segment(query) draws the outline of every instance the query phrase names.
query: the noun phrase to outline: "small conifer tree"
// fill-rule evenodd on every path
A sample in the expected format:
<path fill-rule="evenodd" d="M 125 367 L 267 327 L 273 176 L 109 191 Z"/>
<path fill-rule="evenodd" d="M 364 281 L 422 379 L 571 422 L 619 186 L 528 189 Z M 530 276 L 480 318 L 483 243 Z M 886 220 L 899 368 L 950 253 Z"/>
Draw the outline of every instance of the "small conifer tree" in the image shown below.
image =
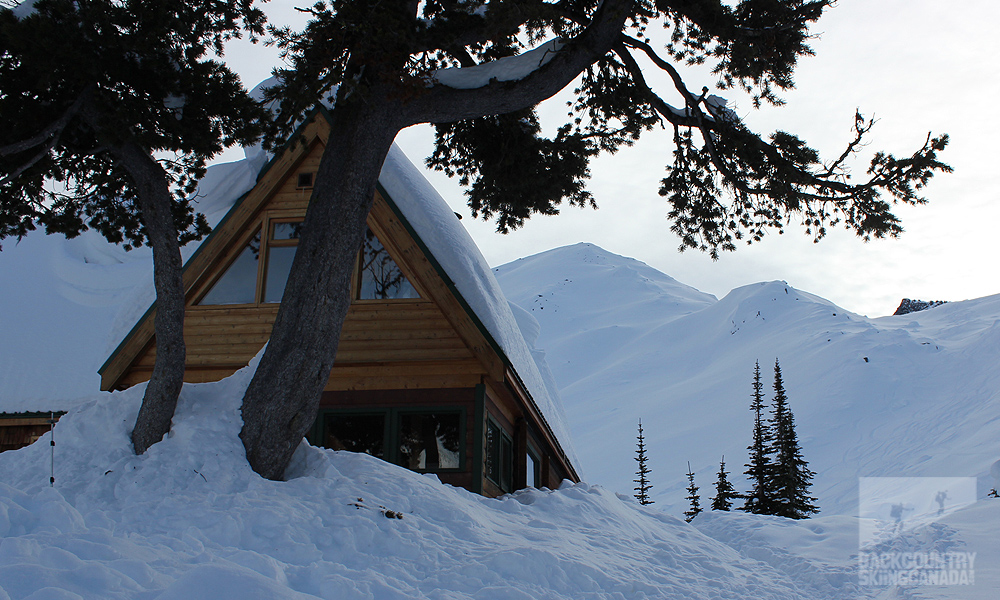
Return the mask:
<path fill-rule="evenodd" d="M 716 510 L 729 511 L 732 506 L 732 500 L 739 497 L 732 484 L 728 481 L 724 458 L 724 455 L 720 462 L 720 468 L 715 488 L 716 493 L 711 505 L 712 510 Z"/>
<path fill-rule="evenodd" d="M 653 487 L 649 481 L 649 475 L 651 471 L 647 465 L 647 459 L 642 424 L 639 418 L 636 455 L 635 460 L 638 462 L 637 479 L 633 481 L 639 485 L 635 489 L 635 497 L 638 501 L 640 505 L 648 505 L 654 502 L 649 495 L 649 490 Z"/>
<path fill-rule="evenodd" d="M 773 496 L 772 491 L 772 471 L 771 456 L 774 452 L 771 441 L 772 433 L 764 416 L 763 386 L 761 382 L 759 362 L 755 362 L 751 410 L 754 412 L 754 423 L 752 443 L 748 448 L 750 454 L 745 473 L 751 485 L 750 489 L 745 496 L 746 500 L 742 509 L 747 512 L 759 514 L 770 514 Z"/>
<path fill-rule="evenodd" d="M 813 503 L 817 499 L 809 496 L 809 489 L 814 472 L 808 469 L 807 462 L 803 459 L 794 426 L 794 418 L 789 406 L 783 383 L 780 366 L 776 358 L 774 370 L 774 396 L 772 414 L 769 424 L 772 436 L 771 443 L 775 459 L 771 475 L 771 486 L 773 490 L 773 505 L 767 513 L 795 519 L 804 519 L 820 510 Z"/>
<path fill-rule="evenodd" d="M 703 510 L 700 506 L 700 497 L 698 493 L 699 487 L 695 485 L 694 478 L 694 474 L 688 461 L 688 469 L 687 476 L 689 483 L 687 490 L 689 494 L 687 497 L 690 503 L 690 507 L 688 511 L 685 511 L 685 521 L 690 522 Z"/>

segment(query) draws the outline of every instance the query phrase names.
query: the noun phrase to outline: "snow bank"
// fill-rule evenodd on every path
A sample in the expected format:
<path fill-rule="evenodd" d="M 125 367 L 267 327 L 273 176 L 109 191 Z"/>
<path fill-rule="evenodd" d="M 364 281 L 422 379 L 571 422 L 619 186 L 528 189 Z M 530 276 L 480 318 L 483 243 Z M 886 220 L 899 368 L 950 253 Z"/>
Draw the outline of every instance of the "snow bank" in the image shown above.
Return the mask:
<path fill-rule="evenodd" d="M 487 499 L 362 454 L 321 450 L 304 444 L 295 455 L 288 482 L 264 481 L 249 470 L 239 438 L 239 402 L 253 366 L 219 383 L 184 386 L 170 435 L 139 458 L 131 453 L 127 434 L 141 401 L 142 387 L 81 402 L 56 425 L 56 486 L 48 487 L 50 449 L 45 439 L 25 449 L 0 454 L 0 591 L 0 597 L 21 598 L 293 599 L 312 598 L 515 598 L 519 599 L 642 598 L 830 598 L 813 573 L 788 573 L 741 554 L 680 520 L 637 505 L 599 487 L 579 483 L 556 491 L 528 489 L 499 499 Z"/>
<path fill-rule="evenodd" d="M 85 393 L 98 391 L 100 383 L 97 370 L 104 360 L 105 340 L 116 313 L 127 301 L 123 299 L 139 283 L 151 280 L 149 265 L 151 254 L 144 248 L 127 253 L 119 247 L 109 245 L 95 232 L 85 232 L 72 240 L 33 231 L 19 242 L 5 239 L 0 257 L 0 281 L 4 281 L 4 293 L 0 294 L 0 313 L 3 317 L 0 347 L 0 412 L 65 409 L 71 401 L 67 400 Z"/>
<path fill-rule="evenodd" d="M 0 412 L 65 410 L 82 394 L 95 393 L 101 388 L 97 370 L 156 298 L 152 281 L 152 254 L 146 246 L 128 252 L 107 242 L 98 233 L 88 230 L 72 240 L 35 230 L 21 240 L 5 239 L 0 254 L 0 278 L 6 287 L 0 297 L 3 334 L 0 349 Z M 211 225 L 216 225 L 237 198 L 253 187 L 263 156 L 209 168 L 195 195 L 195 210 L 206 215 Z M 198 247 L 194 242 L 181 249 L 186 260 Z"/>

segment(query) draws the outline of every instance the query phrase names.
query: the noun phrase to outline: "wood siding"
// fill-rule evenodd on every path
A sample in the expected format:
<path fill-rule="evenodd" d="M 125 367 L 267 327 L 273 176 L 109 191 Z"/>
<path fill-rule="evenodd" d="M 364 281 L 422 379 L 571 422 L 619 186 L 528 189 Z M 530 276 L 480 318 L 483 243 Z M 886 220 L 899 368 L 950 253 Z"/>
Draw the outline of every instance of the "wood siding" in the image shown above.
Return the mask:
<path fill-rule="evenodd" d="M 479 383 L 485 371 L 434 302 L 419 300 L 387 300 L 383 301 L 359 301 L 351 306 L 343 327 L 334 369 L 326 390 L 433 388 L 471 387 Z M 248 364 L 268 339 L 277 313 L 278 305 L 190 307 L 186 310 L 185 337 L 187 352 L 185 380 L 191 382 L 213 381 L 228 375 Z M 138 357 L 124 382 L 128 385 L 147 380 L 152 370 L 156 354 L 155 341 Z"/>
<path fill-rule="evenodd" d="M 37 412 L 30 415 L 0 415 L 0 452 L 22 448 L 32 443 L 49 432 L 52 427 L 49 416 L 37 416 Z M 57 413 L 54 420 L 57 420 L 62 413 Z"/>

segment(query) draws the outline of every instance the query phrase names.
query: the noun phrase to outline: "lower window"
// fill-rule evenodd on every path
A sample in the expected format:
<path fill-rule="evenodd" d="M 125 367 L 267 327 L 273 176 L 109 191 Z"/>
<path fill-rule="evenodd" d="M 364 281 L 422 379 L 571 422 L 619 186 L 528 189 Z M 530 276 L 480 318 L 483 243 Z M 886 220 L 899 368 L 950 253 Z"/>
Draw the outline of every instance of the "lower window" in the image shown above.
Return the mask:
<path fill-rule="evenodd" d="M 323 422 L 323 436 L 322 445 L 327 448 L 338 450 L 345 450 L 368 454 L 384 459 L 384 447 L 386 416 L 384 413 L 368 414 L 325 414 Z"/>
<path fill-rule="evenodd" d="M 406 414 L 399 415 L 399 440 L 397 458 L 397 464 L 416 470 L 460 469 L 460 413 L 424 413 Z"/>
<path fill-rule="evenodd" d="M 330 449 L 366 453 L 414 470 L 423 471 L 457 471 L 463 469 L 464 411 L 452 409 L 437 410 L 387 409 L 382 411 L 362 412 L 325 410 L 317 423 L 313 438 L 322 446 Z"/>
<path fill-rule="evenodd" d="M 485 458 L 486 476 L 504 492 L 513 492 L 513 441 L 492 419 L 487 419 L 486 428 L 486 454 Z"/>

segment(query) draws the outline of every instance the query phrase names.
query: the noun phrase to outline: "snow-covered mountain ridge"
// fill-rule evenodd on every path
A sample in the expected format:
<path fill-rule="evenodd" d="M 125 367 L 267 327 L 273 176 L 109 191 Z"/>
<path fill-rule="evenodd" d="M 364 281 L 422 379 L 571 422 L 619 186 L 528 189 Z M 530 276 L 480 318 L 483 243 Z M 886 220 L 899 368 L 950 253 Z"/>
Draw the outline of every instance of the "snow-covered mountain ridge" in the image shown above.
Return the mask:
<path fill-rule="evenodd" d="M 759 360 L 767 385 L 776 358 L 780 360 L 804 455 L 817 475 L 812 490 L 825 514 L 857 514 L 858 476 L 967 476 L 980 478 L 980 498 L 995 484 L 987 473 L 1000 454 L 994 443 L 1000 433 L 1000 295 L 949 304 L 902 316 L 867 318 L 778 281 L 740 287 L 719 300 L 686 286 L 636 260 L 618 256 L 588 244 L 577 244 L 515 261 L 494 270 L 508 298 L 526 308 L 541 324 L 536 346 L 544 351 L 560 391 L 589 479 L 623 492 L 633 489 L 636 422 L 642 417 L 653 475 L 653 498 L 676 515 L 683 510 L 686 461 L 690 460 L 706 496 L 723 454 L 739 490 L 750 441 L 750 383 L 754 362 Z"/>

